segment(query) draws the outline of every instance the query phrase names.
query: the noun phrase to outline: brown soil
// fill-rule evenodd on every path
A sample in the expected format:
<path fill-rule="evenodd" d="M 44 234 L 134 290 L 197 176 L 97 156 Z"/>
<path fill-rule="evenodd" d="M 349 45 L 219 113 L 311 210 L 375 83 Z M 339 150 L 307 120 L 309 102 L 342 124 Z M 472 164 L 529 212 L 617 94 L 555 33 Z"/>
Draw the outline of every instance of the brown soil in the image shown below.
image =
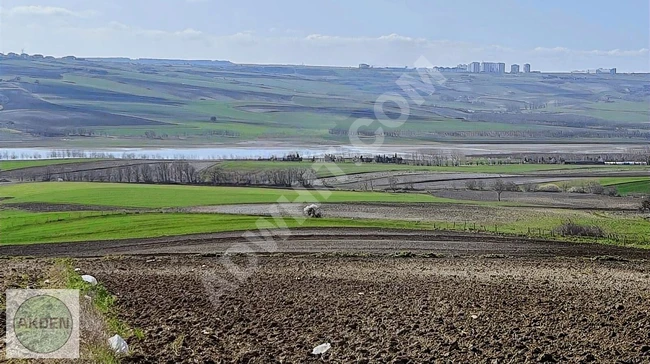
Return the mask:
<path fill-rule="evenodd" d="M 30 202 L 31 203 L 17 203 L 4 205 L 4 207 L 18 209 L 33 212 L 58 212 L 81 211 L 136 211 L 147 210 L 140 208 L 130 208 L 115 206 L 92 205 L 74 204 L 62 204 Z"/>
<path fill-rule="evenodd" d="M 618 256 L 628 259 L 650 259 L 650 250 L 627 248 L 609 245 L 569 243 L 489 235 L 435 231 L 422 231 L 367 229 L 321 228 L 323 229 L 295 229 L 288 232 L 274 231 L 273 244 L 265 245 L 254 239 L 244 238 L 244 232 L 205 234 L 144 239 L 134 239 L 69 243 L 23 245 L 19 246 L 0 246 L 0 256 L 71 257 L 97 257 L 109 255 L 155 255 L 178 254 L 220 254 L 244 246 L 260 253 L 270 254 L 277 253 L 373 253 L 384 254 L 404 251 L 469 256 L 492 254 L 531 257 L 553 257 L 557 256 L 574 257 Z"/>
<path fill-rule="evenodd" d="M 501 196 L 501 201 L 518 203 L 557 208 L 587 209 L 598 210 L 622 210 L 637 211 L 641 201 L 637 198 L 627 197 L 615 197 L 591 194 L 563 193 L 535 192 L 503 192 Z M 439 197 L 463 200 L 480 201 L 497 201 L 497 194 L 493 191 L 446 190 L 433 191 L 434 195 Z"/>
<path fill-rule="evenodd" d="M 84 260 L 77 262 L 84 272 L 93 274 L 117 296 L 120 318 L 145 332 L 144 339 L 131 338 L 129 343 L 135 352 L 123 362 L 143 363 L 180 362 L 296 363 L 307 362 L 389 362 L 393 363 L 426 362 L 486 363 L 561 362 L 582 363 L 593 362 L 644 363 L 650 361 L 650 315 L 647 304 L 650 297 L 650 265 L 646 262 L 606 262 L 578 259 L 542 259 L 430 258 L 284 257 L 260 257 L 250 277 L 240 282 L 227 271 L 219 258 L 191 257 L 128 258 L 112 260 Z M 314 347 L 325 342 L 333 346 L 320 358 L 310 354 Z"/>

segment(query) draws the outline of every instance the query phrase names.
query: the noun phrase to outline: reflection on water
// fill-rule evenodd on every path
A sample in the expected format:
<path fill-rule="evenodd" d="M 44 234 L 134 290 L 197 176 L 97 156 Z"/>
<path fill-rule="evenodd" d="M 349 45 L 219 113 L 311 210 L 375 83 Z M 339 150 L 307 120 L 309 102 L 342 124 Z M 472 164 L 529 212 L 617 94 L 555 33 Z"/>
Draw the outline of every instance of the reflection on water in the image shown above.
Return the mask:
<path fill-rule="evenodd" d="M 242 148 L 233 147 L 231 148 L 158 148 L 154 149 L 138 148 L 75 149 L 18 148 L 10 148 L 0 149 L 0 160 L 58 159 L 69 158 L 117 158 L 140 159 L 248 159 L 269 158 L 273 156 L 280 157 L 297 152 L 303 157 L 320 156 L 326 154 L 347 155 L 378 152 L 371 150 L 361 150 L 356 148 L 348 147 L 284 148 L 258 148 L 254 147 Z"/>
<path fill-rule="evenodd" d="M 328 154 L 334 154 L 338 156 L 370 156 L 376 154 L 392 154 L 396 153 L 403 156 L 409 156 L 415 153 L 426 155 L 447 155 L 456 154 L 468 156 L 499 154 L 551 153 L 557 154 L 568 153 L 596 154 L 601 153 L 626 153 L 648 147 L 647 145 L 623 144 L 458 144 L 431 143 L 419 145 L 386 145 L 379 148 L 344 146 L 319 146 L 273 147 L 250 145 L 246 147 L 184 148 L 102 148 L 92 149 L 6 148 L 0 149 L 0 160 L 13 160 L 68 158 L 107 158 L 152 159 L 247 159 L 269 158 L 273 156 L 280 157 L 298 152 L 302 157 L 321 156 Z"/>

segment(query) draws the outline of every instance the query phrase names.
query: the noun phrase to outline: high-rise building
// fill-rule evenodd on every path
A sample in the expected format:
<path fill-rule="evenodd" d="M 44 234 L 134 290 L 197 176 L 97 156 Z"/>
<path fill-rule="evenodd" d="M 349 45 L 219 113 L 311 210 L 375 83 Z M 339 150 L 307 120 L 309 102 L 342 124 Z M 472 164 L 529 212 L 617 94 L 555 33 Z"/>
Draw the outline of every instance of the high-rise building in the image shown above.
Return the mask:
<path fill-rule="evenodd" d="M 511 69 L 510 73 L 512 74 L 516 74 L 520 73 L 520 66 L 517 64 L 513 64 L 512 66 L 511 64 Z"/>
<path fill-rule="evenodd" d="M 531 71 L 531 65 L 529 64 L 524 64 L 524 73 L 530 73 Z"/>
<path fill-rule="evenodd" d="M 608 69 L 606 68 L 601 68 L 596 70 L 596 74 L 615 74 L 617 73 L 617 69 L 615 68 Z"/>
<path fill-rule="evenodd" d="M 478 73 L 481 72 L 481 64 L 478 62 L 471 62 L 468 66 L 468 72 L 474 73 Z"/>
<path fill-rule="evenodd" d="M 505 73 L 505 63 L 486 62 L 482 62 L 480 66 L 480 72 L 485 73 Z"/>

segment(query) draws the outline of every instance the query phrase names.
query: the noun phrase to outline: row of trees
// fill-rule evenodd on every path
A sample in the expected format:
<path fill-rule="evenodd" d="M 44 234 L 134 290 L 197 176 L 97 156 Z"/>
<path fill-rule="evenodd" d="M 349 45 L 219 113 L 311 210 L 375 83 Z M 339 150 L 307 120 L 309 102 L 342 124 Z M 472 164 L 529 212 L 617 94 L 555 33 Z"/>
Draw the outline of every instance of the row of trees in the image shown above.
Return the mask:
<path fill-rule="evenodd" d="M 50 167 L 46 168 L 42 179 L 47 181 L 51 180 L 70 181 L 101 182 L 152 183 L 163 183 L 196 184 L 201 183 L 201 176 L 191 164 L 185 161 L 175 161 L 171 162 L 162 162 L 150 164 L 141 164 L 73 172 L 53 173 Z"/>
<path fill-rule="evenodd" d="M 245 186 L 258 185 L 264 185 L 280 187 L 290 187 L 295 186 L 312 187 L 317 177 L 314 171 L 310 168 L 297 168 L 271 169 L 259 171 L 247 170 L 235 170 L 225 169 L 219 166 L 215 166 L 203 172 L 202 177 L 203 181 L 215 185 L 240 185 Z"/>

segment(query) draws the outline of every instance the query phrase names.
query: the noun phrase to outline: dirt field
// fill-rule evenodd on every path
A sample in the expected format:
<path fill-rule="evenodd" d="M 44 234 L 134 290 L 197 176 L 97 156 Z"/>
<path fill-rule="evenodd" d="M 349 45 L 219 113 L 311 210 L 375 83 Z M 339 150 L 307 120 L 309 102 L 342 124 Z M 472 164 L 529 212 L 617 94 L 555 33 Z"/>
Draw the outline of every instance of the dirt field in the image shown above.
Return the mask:
<path fill-rule="evenodd" d="M 501 196 L 501 201 L 557 208 L 587 209 L 600 210 L 622 210 L 637 211 L 641 202 L 639 198 L 627 197 L 612 197 L 604 195 L 569 193 L 535 192 L 503 192 Z M 435 196 L 460 200 L 483 201 L 497 201 L 497 194 L 493 191 L 446 190 L 432 192 Z"/>
<path fill-rule="evenodd" d="M 20 246 L 0 246 L 0 256 L 67 257 L 93 257 L 128 255 L 209 254 L 235 253 L 252 251 L 267 254 L 285 253 L 296 254 L 340 253 L 363 254 L 391 254 L 404 251 L 419 253 L 431 253 L 455 256 L 502 255 L 525 257 L 586 257 L 615 256 L 627 259 L 643 259 L 650 260 L 650 249 L 636 249 L 607 245 L 583 243 L 584 244 L 456 232 L 362 229 L 329 228 L 320 229 L 294 229 L 289 233 L 275 230 L 272 241 L 245 237 L 243 232 L 203 234 L 145 239 L 135 239 L 71 243 L 39 244 Z"/>
<path fill-rule="evenodd" d="M 247 280 L 239 281 L 226 270 L 220 258 L 182 256 L 150 258 L 88 259 L 74 261 L 83 273 L 92 274 L 118 297 L 119 318 L 144 331 L 144 339 L 130 338 L 129 343 L 134 353 L 122 360 L 127 363 L 197 362 L 286 363 L 319 362 L 348 363 L 354 362 L 519 363 L 527 362 L 568 363 L 646 363 L 650 361 L 650 265 L 646 262 L 597 261 L 578 258 L 524 258 L 490 259 L 486 257 L 450 258 L 341 257 L 291 256 L 260 257 Z M 312 347 L 329 342 L 332 348 L 321 357 L 311 355 Z M 3 266 L 16 264 L 24 268 L 24 262 L 4 261 Z M 39 272 L 31 268 L 29 274 L 39 276 Z M 246 264 L 235 257 L 234 263 Z M 16 274 L 4 276 L 19 279 Z"/>
<path fill-rule="evenodd" d="M 531 184 L 539 184 L 587 178 L 591 179 L 605 177 L 648 177 L 648 171 L 584 171 L 567 169 L 563 170 L 516 174 L 461 173 L 447 172 L 378 172 L 347 175 L 335 178 L 324 178 L 320 183 L 338 188 L 356 190 L 373 188 L 377 190 L 390 189 L 389 176 L 397 176 L 398 181 L 397 188 L 413 188 L 419 190 L 465 189 L 467 180 L 483 181 L 487 187 L 497 179 L 501 179 L 518 185 Z"/>

